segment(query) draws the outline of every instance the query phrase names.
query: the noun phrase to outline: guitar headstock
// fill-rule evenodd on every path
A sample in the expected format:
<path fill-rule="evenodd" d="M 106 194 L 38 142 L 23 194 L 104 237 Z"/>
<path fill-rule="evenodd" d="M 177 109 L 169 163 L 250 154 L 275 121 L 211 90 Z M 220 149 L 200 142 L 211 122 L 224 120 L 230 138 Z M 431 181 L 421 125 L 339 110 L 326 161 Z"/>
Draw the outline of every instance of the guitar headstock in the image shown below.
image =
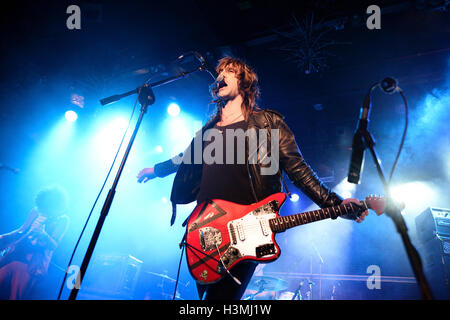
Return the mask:
<path fill-rule="evenodd" d="M 380 215 L 384 213 L 386 208 L 386 199 L 383 197 L 374 195 L 370 195 L 364 199 L 368 207 L 374 211 L 375 211 L 377 215 Z"/>

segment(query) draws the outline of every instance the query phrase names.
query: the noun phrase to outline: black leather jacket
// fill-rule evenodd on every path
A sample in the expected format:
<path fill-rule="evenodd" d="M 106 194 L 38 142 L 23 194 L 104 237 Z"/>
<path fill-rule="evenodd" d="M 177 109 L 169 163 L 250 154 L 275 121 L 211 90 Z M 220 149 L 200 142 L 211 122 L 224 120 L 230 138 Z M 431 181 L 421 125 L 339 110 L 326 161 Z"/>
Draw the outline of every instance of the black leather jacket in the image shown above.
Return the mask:
<path fill-rule="evenodd" d="M 290 180 L 306 195 L 314 202 L 322 208 L 338 205 L 342 202 L 341 198 L 322 183 L 316 174 L 304 160 L 295 141 L 294 135 L 283 120 L 283 116 L 276 111 L 266 109 L 255 111 L 249 116 L 248 127 L 257 129 L 267 129 L 268 133 L 267 146 L 268 152 L 270 148 L 270 135 L 272 129 L 279 129 L 279 168 L 286 173 Z M 202 164 L 194 164 L 192 153 L 190 164 L 180 163 L 181 158 L 174 158 L 158 164 L 154 168 L 156 176 L 163 177 L 176 172 L 171 194 L 171 200 L 173 204 L 186 204 L 196 200 L 200 186 L 202 171 Z M 281 180 L 282 176 L 280 171 L 273 175 L 262 175 L 260 169 L 260 163 L 253 164 L 248 162 L 248 144 L 246 161 L 248 169 L 249 181 L 251 185 L 255 202 L 259 201 L 272 194 L 282 191 Z M 202 137 L 205 130 L 213 127 L 217 120 L 213 119 L 207 123 L 192 141 L 189 148 L 193 148 L 194 140 Z M 184 157 L 190 153 L 185 151 Z"/>

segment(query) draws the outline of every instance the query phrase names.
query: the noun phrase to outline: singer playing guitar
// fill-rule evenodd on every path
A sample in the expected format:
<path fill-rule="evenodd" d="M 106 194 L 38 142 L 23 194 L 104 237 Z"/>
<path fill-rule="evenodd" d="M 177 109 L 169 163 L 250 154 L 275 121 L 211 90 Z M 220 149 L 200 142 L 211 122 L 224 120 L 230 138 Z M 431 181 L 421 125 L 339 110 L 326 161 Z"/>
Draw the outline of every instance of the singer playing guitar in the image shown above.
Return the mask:
<path fill-rule="evenodd" d="M 257 107 L 256 101 L 259 97 L 258 77 L 251 67 L 241 60 L 233 57 L 224 57 L 219 62 L 215 70 L 219 76 L 211 89 L 211 93 L 217 106 L 215 113 L 193 140 L 184 154 L 140 171 L 137 177 L 139 182 L 145 182 L 156 177 L 163 177 L 176 172 L 171 194 L 173 209 L 172 224 L 176 213 L 176 204 L 186 204 L 196 200 L 198 205 L 193 214 L 200 216 L 202 203 L 211 205 L 211 200 L 216 199 L 226 200 L 227 209 L 233 207 L 229 202 L 241 205 L 251 205 L 282 191 L 283 177 L 281 173 L 285 172 L 291 181 L 314 202 L 322 208 L 331 207 L 343 204 L 352 204 L 361 209 L 360 202 L 356 199 L 343 199 L 321 182 L 316 174 L 305 161 L 297 145 L 293 134 L 283 119 L 282 115 L 275 111 Z M 198 275 L 196 283 L 200 300 L 240 300 L 258 264 L 254 261 L 245 259 L 226 268 L 223 262 L 225 251 L 219 253 L 218 242 L 210 241 L 216 235 L 210 231 L 218 228 L 203 229 L 206 239 L 200 239 L 202 247 L 211 252 L 218 251 L 214 258 L 209 259 L 226 275 L 221 276 L 208 269 Z M 239 135 L 231 135 L 227 133 L 248 132 L 252 129 L 267 134 L 266 144 L 257 142 L 255 149 L 248 138 L 243 144 L 239 144 Z M 366 206 L 357 214 L 343 214 L 343 218 L 351 219 L 361 222 L 369 214 Z M 201 261 L 204 253 L 196 253 L 192 246 L 187 245 L 186 250 Z M 204 161 L 198 164 L 195 159 L 198 154 L 197 146 L 201 146 L 201 151 Z M 195 230 L 195 221 L 189 221 L 188 229 Z M 213 274 L 220 280 L 209 282 L 209 276 Z M 230 242 L 227 235 L 223 234 L 220 240 Z M 205 160 L 208 155 L 214 158 L 211 162 Z M 239 159 L 241 154 L 245 154 L 245 160 Z M 203 219 L 208 220 L 206 211 Z M 198 234 L 192 238 L 199 240 Z M 197 139 L 204 139 L 198 143 Z"/>

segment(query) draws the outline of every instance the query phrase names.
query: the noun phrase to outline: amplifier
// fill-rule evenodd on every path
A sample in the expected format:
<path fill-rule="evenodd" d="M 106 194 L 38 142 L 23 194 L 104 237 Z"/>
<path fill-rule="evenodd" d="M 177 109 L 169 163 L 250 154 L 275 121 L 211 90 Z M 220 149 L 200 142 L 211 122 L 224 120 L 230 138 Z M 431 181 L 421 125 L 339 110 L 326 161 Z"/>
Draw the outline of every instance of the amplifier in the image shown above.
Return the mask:
<path fill-rule="evenodd" d="M 433 207 L 429 207 L 424 211 L 416 217 L 415 221 L 417 234 L 418 239 L 423 243 L 435 238 L 435 235 L 438 234 L 445 237 L 450 237 L 450 209 L 437 208 Z"/>
<path fill-rule="evenodd" d="M 423 269 L 433 295 L 434 299 L 450 299 L 450 210 L 441 208 L 430 207 L 417 216 L 415 220 L 417 233 L 417 237 L 420 242 L 418 248 L 419 253 L 421 257 L 423 265 Z"/>
<path fill-rule="evenodd" d="M 98 299 L 133 299 L 134 292 L 143 262 L 130 255 L 96 255 L 91 266 L 86 274 L 86 278 L 82 284 L 80 293 L 88 299 L 93 295 Z"/>
<path fill-rule="evenodd" d="M 428 282 L 434 298 L 437 299 L 450 299 L 450 238 L 442 236 L 436 233 L 434 238 L 422 243 L 418 246 L 418 251 L 421 257 L 424 273 Z"/>

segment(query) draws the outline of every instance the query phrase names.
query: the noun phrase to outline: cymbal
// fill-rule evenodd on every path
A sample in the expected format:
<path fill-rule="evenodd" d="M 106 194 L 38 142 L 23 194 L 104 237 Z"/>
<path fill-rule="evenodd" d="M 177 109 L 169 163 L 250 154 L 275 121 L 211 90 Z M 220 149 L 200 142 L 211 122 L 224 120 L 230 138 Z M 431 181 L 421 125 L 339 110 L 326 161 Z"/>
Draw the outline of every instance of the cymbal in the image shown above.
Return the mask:
<path fill-rule="evenodd" d="M 283 290 L 287 289 L 288 285 L 287 281 L 278 278 L 265 276 L 253 276 L 249 285 L 247 289 L 251 290 L 266 291 L 276 291 Z"/>
<path fill-rule="evenodd" d="M 148 273 L 153 275 L 158 276 L 160 277 L 171 281 L 174 282 L 177 280 L 175 279 L 174 279 L 164 274 L 155 273 L 150 271 L 145 271 Z"/>
<path fill-rule="evenodd" d="M 165 274 L 161 274 L 149 271 L 146 271 L 146 273 L 154 275 L 170 281 L 172 282 L 176 282 L 177 280 L 173 278 L 172 278 Z M 190 283 L 184 283 L 180 281 L 178 281 L 179 285 L 186 286 Z"/>

